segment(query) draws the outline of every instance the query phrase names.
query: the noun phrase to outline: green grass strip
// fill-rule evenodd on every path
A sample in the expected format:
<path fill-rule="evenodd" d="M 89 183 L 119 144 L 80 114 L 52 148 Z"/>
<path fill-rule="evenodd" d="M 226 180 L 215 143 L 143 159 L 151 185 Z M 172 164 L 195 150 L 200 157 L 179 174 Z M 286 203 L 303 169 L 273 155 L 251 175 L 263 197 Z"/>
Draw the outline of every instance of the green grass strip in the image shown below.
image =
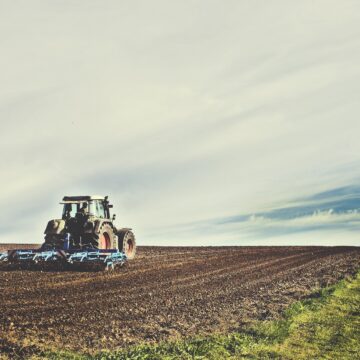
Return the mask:
<path fill-rule="evenodd" d="M 55 360 L 61 359 L 76 360 L 137 360 L 144 359 L 151 360 L 160 359 L 164 360 L 187 359 L 345 359 L 360 359 L 360 271 L 355 278 L 343 280 L 334 286 L 320 290 L 307 299 L 297 302 L 288 308 L 281 320 L 257 322 L 242 332 L 225 335 L 216 335 L 204 338 L 199 338 L 170 342 L 164 342 L 156 345 L 148 344 L 135 346 L 116 352 L 103 352 L 93 356 L 61 352 L 57 353 L 46 353 L 45 358 Z"/>

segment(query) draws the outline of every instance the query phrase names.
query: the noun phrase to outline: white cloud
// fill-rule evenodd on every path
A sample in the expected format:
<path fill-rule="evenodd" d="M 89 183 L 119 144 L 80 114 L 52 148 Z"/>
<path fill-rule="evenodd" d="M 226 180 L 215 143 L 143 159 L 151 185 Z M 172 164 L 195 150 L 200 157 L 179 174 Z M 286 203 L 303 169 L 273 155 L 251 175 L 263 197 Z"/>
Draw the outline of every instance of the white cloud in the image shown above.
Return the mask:
<path fill-rule="evenodd" d="M 259 227 L 264 227 L 268 226 L 272 228 L 276 228 L 280 229 L 285 227 L 290 228 L 302 229 L 306 230 L 306 227 L 315 225 L 319 226 L 328 225 L 350 225 L 348 226 L 358 225 L 360 229 L 360 215 L 357 209 L 350 211 L 342 213 L 334 213 L 333 209 L 328 209 L 330 210 L 320 211 L 321 210 L 316 211 L 311 215 L 297 217 L 289 219 L 274 219 L 268 218 L 264 216 L 260 216 L 252 215 L 249 220 L 250 220 L 246 225 L 242 224 L 242 226 L 248 226 L 255 230 Z"/>

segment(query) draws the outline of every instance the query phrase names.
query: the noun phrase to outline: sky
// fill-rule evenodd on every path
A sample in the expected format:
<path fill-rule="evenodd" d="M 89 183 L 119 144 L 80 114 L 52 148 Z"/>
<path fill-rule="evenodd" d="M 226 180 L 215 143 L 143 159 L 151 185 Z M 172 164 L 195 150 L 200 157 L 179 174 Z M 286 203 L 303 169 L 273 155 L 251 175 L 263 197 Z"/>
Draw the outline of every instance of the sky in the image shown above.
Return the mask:
<path fill-rule="evenodd" d="M 41 243 L 47 221 L 61 215 L 59 203 L 64 195 L 108 194 L 117 215 L 116 226 L 133 227 L 139 245 L 360 245 L 360 2 L 356 0 L 278 1 L 243 0 L 125 1 L 84 0 L 0 1 L 0 159 L 1 163 L 0 194 L 0 242 Z"/>

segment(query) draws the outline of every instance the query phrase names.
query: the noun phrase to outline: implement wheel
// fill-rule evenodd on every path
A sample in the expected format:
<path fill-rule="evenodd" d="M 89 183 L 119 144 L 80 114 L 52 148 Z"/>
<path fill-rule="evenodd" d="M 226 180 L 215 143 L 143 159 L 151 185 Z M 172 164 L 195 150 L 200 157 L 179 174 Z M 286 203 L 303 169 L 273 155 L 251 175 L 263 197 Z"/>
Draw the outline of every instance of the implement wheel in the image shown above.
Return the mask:
<path fill-rule="evenodd" d="M 117 232 L 118 239 L 118 250 L 124 252 L 128 259 L 130 260 L 134 258 L 136 253 L 136 242 L 135 237 L 133 232 L 127 229 L 122 229 Z"/>

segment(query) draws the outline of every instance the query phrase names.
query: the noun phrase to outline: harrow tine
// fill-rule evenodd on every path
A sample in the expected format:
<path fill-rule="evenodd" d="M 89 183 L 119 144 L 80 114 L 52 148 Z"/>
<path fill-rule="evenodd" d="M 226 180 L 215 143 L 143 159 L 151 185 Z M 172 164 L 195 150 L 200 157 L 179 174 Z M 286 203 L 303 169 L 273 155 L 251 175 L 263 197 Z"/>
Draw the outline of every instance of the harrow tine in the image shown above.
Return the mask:
<path fill-rule="evenodd" d="M 116 266 L 120 266 L 124 264 L 127 259 L 124 253 L 117 251 L 110 251 L 94 250 L 89 251 L 83 251 L 75 252 L 69 256 L 68 261 L 71 264 L 86 265 L 84 264 L 91 265 L 102 268 L 106 270 L 113 270 Z"/>

